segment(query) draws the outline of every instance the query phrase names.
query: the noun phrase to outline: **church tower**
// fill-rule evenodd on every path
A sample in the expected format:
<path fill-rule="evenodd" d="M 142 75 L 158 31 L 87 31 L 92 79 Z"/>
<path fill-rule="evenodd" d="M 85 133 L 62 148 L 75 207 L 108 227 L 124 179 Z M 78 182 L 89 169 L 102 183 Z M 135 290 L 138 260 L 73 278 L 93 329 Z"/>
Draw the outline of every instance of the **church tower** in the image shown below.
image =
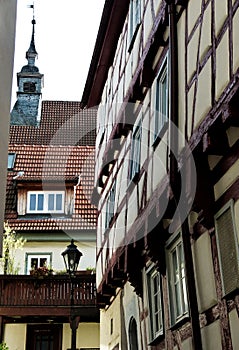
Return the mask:
<path fill-rule="evenodd" d="M 17 100 L 12 110 L 11 114 L 10 125 L 24 125 L 37 126 L 39 122 L 41 110 L 41 93 L 43 78 L 43 74 L 40 74 L 38 67 L 35 66 L 35 60 L 38 56 L 35 46 L 35 26 L 36 22 L 33 14 L 32 27 L 32 34 L 29 48 L 26 53 L 26 57 L 28 64 L 22 67 L 21 72 L 17 73 L 17 81 L 18 87 L 17 96 Z"/>

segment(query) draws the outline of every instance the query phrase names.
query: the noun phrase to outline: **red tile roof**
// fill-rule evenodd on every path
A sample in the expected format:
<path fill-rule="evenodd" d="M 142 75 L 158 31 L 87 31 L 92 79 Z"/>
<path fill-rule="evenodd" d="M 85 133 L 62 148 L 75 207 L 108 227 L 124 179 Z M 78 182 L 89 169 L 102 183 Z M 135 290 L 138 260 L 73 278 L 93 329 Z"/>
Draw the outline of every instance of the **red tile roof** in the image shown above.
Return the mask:
<path fill-rule="evenodd" d="M 91 133 L 86 135 L 83 143 L 83 138 L 79 141 L 79 135 L 83 135 L 86 129 L 95 125 L 95 111 L 86 110 L 82 111 L 78 102 L 44 101 L 42 105 L 42 120 L 39 128 L 27 126 L 10 126 L 10 138 L 9 151 L 16 154 L 14 169 L 8 172 L 7 185 L 5 217 L 8 221 L 11 227 L 18 232 L 45 231 L 92 230 L 96 229 L 96 209 L 91 203 L 91 194 L 93 189 L 95 149 L 94 145 L 95 141 L 95 130 Z M 32 190 L 35 185 L 43 189 L 47 186 L 61 186 L 61 188 L 71 187 L 75 191 L 74 206 L 73 214 L 71 216 L 45 217 L 38 215 L 17 216 L 17 190 L 21 188 Z M 24 171 L 23 175 L 15 178 L 19 171 Z M 84 144 L 79 146 L 80 142 Z"/>
<path fill-rule="evenodd" d="M 95 145 L 96 131 L 96 109 L 81 109 L 81 105 L 80 102 L 61 101 L 43 101 L 42 106 L 41 119 L 39 127 L 29 126 L 10 126 L 10 144 L 25 144 L 46 145 L 50 144 L 59 145 Z"/>

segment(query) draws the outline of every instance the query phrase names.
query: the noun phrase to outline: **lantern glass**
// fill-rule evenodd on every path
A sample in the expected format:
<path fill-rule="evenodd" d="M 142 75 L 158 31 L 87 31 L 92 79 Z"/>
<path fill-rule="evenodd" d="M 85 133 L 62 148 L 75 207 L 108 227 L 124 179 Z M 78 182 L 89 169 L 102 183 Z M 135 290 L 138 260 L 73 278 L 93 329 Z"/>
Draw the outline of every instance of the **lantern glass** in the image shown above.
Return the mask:
<path fill-rule="evenodd" d="M 62 253 L 62 254 L 66 268 L 66 270 L 70 275 L 74 274 L 77 270 L 82 253 L 78 250 L 76 244 L 75 246 L 74 241 L 72 238 L 71 244 L 67 246 L 66 250 L 63 252 Z"/>

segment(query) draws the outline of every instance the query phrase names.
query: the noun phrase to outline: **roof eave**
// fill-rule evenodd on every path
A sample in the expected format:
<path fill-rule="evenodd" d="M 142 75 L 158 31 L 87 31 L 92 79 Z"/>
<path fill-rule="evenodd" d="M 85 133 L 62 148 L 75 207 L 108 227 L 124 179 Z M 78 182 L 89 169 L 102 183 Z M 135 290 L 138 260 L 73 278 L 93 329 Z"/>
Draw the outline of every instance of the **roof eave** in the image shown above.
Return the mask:
<path fill-rule="evenodd" d="M 90 66 L 81 101 L 83 107 L 88 107 L 88 108 L 96 106 L 100 103 L 101 96 L 105 82 L 107 78 L 108 70 L 112 64 L 119 37 L 121 33 L 129 7 L 129 0 L 106 0 L 103 11 L 99 29 L 94 49 Z"/>

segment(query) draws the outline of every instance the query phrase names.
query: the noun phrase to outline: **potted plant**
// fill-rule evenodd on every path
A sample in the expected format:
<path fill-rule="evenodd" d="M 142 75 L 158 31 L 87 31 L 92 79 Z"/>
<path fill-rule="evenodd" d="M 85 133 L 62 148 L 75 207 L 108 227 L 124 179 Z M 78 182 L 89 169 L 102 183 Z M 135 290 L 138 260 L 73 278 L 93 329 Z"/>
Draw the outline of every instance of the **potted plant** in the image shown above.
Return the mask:
<path fill-rule="evenodd" d="M 45 264 L 44 266 L 36 268 L 31 269 L 30 271 L 30 275 L 40 278 L 44 276 L 52 275 L 53 274 L 53 270 L 52 269 L 47 267 Z"/>

